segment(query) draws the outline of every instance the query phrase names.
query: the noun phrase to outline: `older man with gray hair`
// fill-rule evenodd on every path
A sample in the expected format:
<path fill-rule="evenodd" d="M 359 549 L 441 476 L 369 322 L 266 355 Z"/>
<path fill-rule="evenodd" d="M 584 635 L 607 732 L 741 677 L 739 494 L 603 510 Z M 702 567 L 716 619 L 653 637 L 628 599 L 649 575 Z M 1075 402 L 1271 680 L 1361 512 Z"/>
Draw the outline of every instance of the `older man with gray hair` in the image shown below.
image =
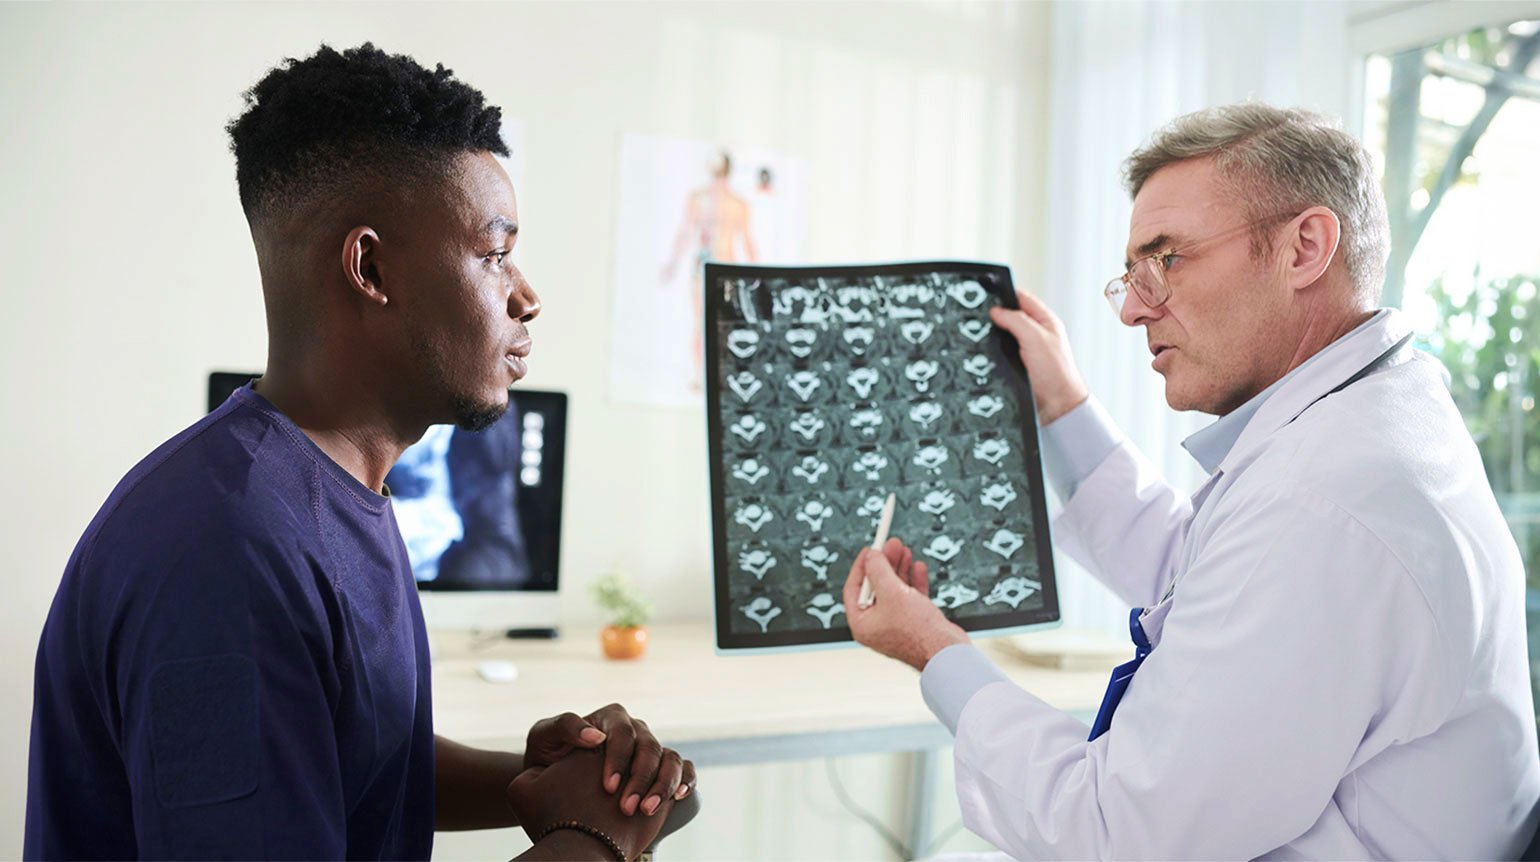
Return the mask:
<path fill-rule="evenodd" d="M 995 323 L 1015 336 L 1032 380 L 1050 479 L 1065 504 L 1054 533 L 1059 546 L 1130 603 L 1135 659 L 1117 669 L 1092 728 L 1008 682 L 928 600 L 923 562 L 895 571 L 907 552 L 900 541 L 856 559 L 845 594 L 851 627 L 860 642 L 920 669 L 926 702 L 955 735 L 958 794 L 968 828 L 1019 858 L 1516 858 L 1536 828 L 1540 773 L 1525 637 L 1523 564 L 1436 362 L 1411 347 L 1409 326 L 1396 311 L 1376 308 L 1388 245 L 1386 206 L 1362 145 L 1317 115 L 1251 103 L 1201 111 L 1175 120 L 1126 162 L 1133 209 L 1124 271 L 1104 293 L 1124 325 L 1142 327 L 1170 406 L 1221 417 L 1182 444 L 1210 475 L 1191 498 L 1163 481 L 1089 396 L 1059 320 L 1041 301 L 1023 294 L 1020 311 L 995 310 Z M 863 611 L 853 593 L 863 576 L 873 584 L 877 603 Z"/>

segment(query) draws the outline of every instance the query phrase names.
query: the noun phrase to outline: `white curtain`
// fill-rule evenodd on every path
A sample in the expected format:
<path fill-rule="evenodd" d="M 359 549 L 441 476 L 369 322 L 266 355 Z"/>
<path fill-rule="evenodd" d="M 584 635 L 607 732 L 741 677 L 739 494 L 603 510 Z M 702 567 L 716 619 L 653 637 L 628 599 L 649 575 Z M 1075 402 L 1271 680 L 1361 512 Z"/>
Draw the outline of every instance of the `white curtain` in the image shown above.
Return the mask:
<path fill-rule="evenodd" d="M 1079 363 L 1091 389 L 1134 442 L 1182 489 L 1196 489 L 1204 475 L 1178 443 L 1213 419 L 1202 414 L 1176 414 L 1165 405 L 1163 380 L 1151 369 L 1143 329 L 1127 329 L 1116 319 L 1100 293 L 1104 284 L 1121 271 L 1131 205 L 1121 181 L 1121 161 L 1164 123 L 1191 110 L 1250 98 L 1340 116 L 1349 100 L 1350 59 L 1346 47 L 1346 4 L 1293 2 L 1081 2 L 1054 3 L 1050 148 L 1046 208 L 1046 249 L 1038 291 L 1065 321 Z M 1056 562 L 1064 626 L 1126 636 L 1127 606 L 1061 554 Z"/>

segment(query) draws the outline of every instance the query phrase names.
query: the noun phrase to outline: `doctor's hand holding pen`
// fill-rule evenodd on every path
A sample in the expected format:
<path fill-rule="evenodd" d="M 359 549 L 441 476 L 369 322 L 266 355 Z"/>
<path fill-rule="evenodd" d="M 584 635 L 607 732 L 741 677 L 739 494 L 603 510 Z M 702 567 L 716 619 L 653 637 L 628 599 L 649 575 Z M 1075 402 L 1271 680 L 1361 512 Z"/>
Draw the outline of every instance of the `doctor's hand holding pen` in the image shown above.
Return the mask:
<path fill-rule="evenodd" d="M 963 629 L 945 617 L 929 598 L 927 565 L 915 560 L 912 551 L 897 538 L 887 539 L 880 551 L 871 547 L 863 548 L 856 558 L 844 587 L 843 600 L 846 615 L 854 637 L 862 645 L 921 670 L 932 657 L 948 646 L 969 643 L 969 638 Z M 873 600 L 868 607 L 860 601 L 863 579 L 869 584 Z"/>

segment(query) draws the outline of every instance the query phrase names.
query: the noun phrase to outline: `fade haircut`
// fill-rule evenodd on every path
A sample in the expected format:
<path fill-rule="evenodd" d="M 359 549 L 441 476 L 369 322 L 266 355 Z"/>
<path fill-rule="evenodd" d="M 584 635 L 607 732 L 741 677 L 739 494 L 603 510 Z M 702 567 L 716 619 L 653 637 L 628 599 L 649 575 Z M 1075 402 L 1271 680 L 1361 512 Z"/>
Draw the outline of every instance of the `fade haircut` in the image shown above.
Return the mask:
<path fill-rule="evenodd" d="M 1377 305 L 1390 246 L 1386 202 L 1366 148 L 1327 117 L 1299 109 L 1281 109 L 1256 101 L 1204 109 L 1179 117 L 1155 133 L 1150 143 L 1132 153 L 1124 163 L 1125 186 L 1134 198 L 1152 175 L 1167 165 L 1196 158 L 1212 157 L 1223 193 L 1242 206 L 1248 220 L 1261 219 L 1278 212 L 1298 213 L 1311 206 L 1325 206 L 1337 214 L 1341 227 L 1340 250 L 1356 298 Z M 1266 249 L 1268 225 L 1261 225 L 1252 237 L 1252 254 L 1259 257 Z"/>
<path fill-rule="evenodd" d="M 254 226 L 330 195 L 347 194 L 351 184 L 365 178 L 400 185 L 443 174 L 457 155 L 480 150 L 509 155 L 500 135 L 501 109 L 487 105 L 481 92 L 459 81 L 441 64 L 430 71 L 408 56 L 388 54 L 367 43 L 340 53 L 325 45 L 307 59 L 289 58 L 271 70 L 244 95 L 246 110 L 227 125 L 243 209 Z"/>

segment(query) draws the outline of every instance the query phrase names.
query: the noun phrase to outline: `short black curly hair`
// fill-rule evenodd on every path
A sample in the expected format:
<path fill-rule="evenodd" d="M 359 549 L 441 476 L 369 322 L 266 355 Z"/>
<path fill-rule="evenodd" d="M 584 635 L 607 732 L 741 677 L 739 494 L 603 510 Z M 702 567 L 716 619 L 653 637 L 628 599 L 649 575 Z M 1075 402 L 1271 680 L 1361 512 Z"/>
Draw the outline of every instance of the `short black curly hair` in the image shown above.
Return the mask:
<path fill-rule="evenodd" d="M 249 220 L 255 222 L 284 208 L 302 204 L 322 192 L 337 192 L 350 178 L 365 174 L 401 181 L 442 169 L 457 154 L 477 150 L 509 155 L 500 135 L 501 110 L 487 104 L 482 93 L 458 80 L 441 63 L 431 72 L 407 55 L 392 55 L 366 44 L 339 52 L 325 45 L 303 61 L 288 57 L 245 93 L 246 110 L 226 126 L 236 163 L 240 200 Z"/>

